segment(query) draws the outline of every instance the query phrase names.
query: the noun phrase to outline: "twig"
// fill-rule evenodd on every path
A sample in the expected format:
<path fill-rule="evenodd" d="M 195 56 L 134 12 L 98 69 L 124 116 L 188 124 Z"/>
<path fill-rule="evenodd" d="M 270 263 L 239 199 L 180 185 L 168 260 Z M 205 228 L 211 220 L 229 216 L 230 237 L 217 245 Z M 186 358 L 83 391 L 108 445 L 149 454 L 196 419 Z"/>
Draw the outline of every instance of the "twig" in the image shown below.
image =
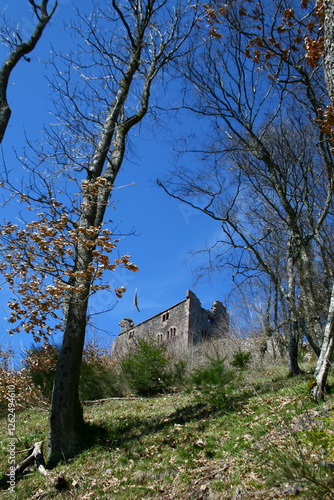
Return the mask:
<path fill-rule="evenodd" d="M 101 399 L 93 400 L 86 400 L 82 402 L 85 404 L 91 404 L 109 401 L 118 400 L 140 400 L 144 398 L 138 397 L 132 397 L 128 396 L 130 397 L 114 397 Z"/>

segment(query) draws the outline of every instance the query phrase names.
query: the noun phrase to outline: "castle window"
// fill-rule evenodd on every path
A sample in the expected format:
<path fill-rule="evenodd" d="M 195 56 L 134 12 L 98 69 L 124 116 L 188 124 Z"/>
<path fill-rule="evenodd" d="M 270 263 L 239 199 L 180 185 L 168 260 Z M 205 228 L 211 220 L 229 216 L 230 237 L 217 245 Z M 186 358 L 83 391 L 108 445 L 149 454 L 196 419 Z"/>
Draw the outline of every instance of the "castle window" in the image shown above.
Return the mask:
<path fill-rule="evenodd" d="M 134 331 L 130 331 L 129 334 L 129 339 L 134 338 Z"/>
<path fill-rule="evenodd" d="M 162 320 L 163 322 L 168 320 L 169 318 L 169 312 L 167 312 L 162 315 Z"/>
<path fill-rule="evenodd" d="M 208 316 L 208 322 L 212 324 L 213 322 L 214 324 L 214 317 L 210 316 Z"/>
<path fill-rule="evenodd" d="M 161 335 L 163 334 L 157 334 L 157 340 L 159 344 L 162 343 L 163 336 Z"/>
<path fill-rule="evenodd" d="M 206 340 L 208 339 L 208 335 L 207 331 L 202 329 L 201 334 L 201 336 L 202 340 Z"/>
<path fill-rule="evenodd" d="M 176 335 L 176 328 L 170 328 L 166 333 L 167 339 L 172 338 L 174 338 Z"/>

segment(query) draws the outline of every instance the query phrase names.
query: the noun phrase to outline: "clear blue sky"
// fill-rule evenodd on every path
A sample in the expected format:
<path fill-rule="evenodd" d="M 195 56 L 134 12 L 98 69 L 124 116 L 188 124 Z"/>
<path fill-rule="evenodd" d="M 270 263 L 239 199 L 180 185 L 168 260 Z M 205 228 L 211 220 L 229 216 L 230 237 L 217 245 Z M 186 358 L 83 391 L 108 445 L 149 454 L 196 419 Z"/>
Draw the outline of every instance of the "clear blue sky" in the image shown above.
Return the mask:
<path fill-rule="evenodd" d="M 190 258 L 188 251 L 202 248 L 216 240 L 220 231 L 218 223 L 167 196 L 155 183 L 156 177 L 162 177 L 173 165 L 174 159 L 168 131 L 159 130 L 153 136 L 146 127 L 135 130 L 136 156 L 124 162 L 122 171 L 117 180 L 117 187 L 128 185 L 115 191 L 113 198 L 117 208 L 108 215 L 124 234 L 135 230 L 137 236 L 129 236 L 122 240 L 117 250 L 122 254 L 127 252 L 139 267 L 139 272 L 135 273 L 120 268 L 105 277 L 112 287 L 124 286 L 128 289 L 122 299 L 111 299 L 110 294 L 104 293 L 92 298 L 90 305 L 90 313 L 97 313 L 118 302 L 111 312 L 93 317 L 96 326 L 109 332 L 99 334 L 105 346 L 120 332 L 118 322 L 125 317 L 130 317 L 138 323 L 184 299 L 187 288 L 193 289 L 205 308 L 210 308 L 214 300 L 224 300 L 230 288 L 223 276 L 216 276 L 213 282 L 203 281 L 195 285 L 191 269 L 200 262 Z M 58 50 L 64 49 L 63 23 L 73 17 L 72 5 L 76 4 L 85 7 L 90 4 L 89 0 L 81 1 L 59 0 L 59 6 L 52 25 L 48 26 L 39 44 L 30 56 L 31 62 L 22 61 L 12 74 L 8 95 L 13 114 L 3 144 L 3 150 L 8 166 L 15 167 L 15 174 L 19 181 L 20 169 L 11 152 L 14 147 L 20 152 L 25 144 L 25 131 L 30 139 L 39 139 L 43 123 L 48 123 L 52 118 L 48 84 L 45 77 L 48 71 L 40 60 L 47 60 L 51 44 Z M 8 4 L 7 12 L 29 32 L 32 17 L 27 8 L 28 0 L 17 0 L 13 2 L 1 2 L 1 6 Z M 3 288 L 0 300 L 3 337 L 1 344 L 12 345 L 17 348 L 20 341 L 27 347 L 33 341 L 27 335 L 11 340 L 5 332 L 8 325 L 2 318 L 9 315 L 6 309 L 7 293 Z M 3 209 L 2 217 L 13 221 L 17 215 L 17 205 Z M 140 313 L 133 307 L 134 291 L 137 290 Z M 185 131 L 197 125 L 189 120 L 181 124 Z M 4 59 L 5 50 L 0 48 L 1 64 Z M 18 19 L 17 12 L 23 15 Z"/>

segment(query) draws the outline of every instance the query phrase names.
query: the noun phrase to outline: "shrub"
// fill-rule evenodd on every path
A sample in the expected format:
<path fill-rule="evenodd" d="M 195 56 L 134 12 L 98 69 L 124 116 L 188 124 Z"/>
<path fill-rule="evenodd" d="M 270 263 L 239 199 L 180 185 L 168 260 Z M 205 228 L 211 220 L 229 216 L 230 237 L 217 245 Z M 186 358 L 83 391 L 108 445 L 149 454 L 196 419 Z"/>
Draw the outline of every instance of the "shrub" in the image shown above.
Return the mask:
<path fill-rule="evenodd" d="M 104 349 L 98 346 L 95 341 L 89 341 L 84 349 L 80 375 L 80 382 L 79 391 L 80 399 L 87 400 L 101 399 L 120 395 L 121 390 L 118 384 L 118 379 L 116 371 L 109 361 L 108 352 Z M 52 392 L 57 360 L 59 352 L 59 347 L 46 342 L 41 346 L 34 346 L 27 351 L 28 356 L 24 361 L 26 375 L 30 377 L 34 386 L 40 390 L 46 400 L 50 401 Z"/>
<path fill-rule="evenodd" d="M 26 351 L 27 356 L 23 362 L 26 373 L 31 379 L 35 387 L 39 389 L 46 400 L 50 402 L 51 398 L 52 392 L 57 360 L 58 358 L 59 348 L 55 345 L 46 342 L 41 346 L 34 345 Z"/>
<path fill-rule="evenodd" d="M 18 411 L 24 408 L 34 406 L 39 406 L 46 403 L 45 399 L 39 388 L 35 386 L 31 377 L 24 368 L 20 370 L 16 371 L 13 369 L 14 361 L 14 352 L 0 347 L 0 415 L 4 415 L 8 414 L 8 404 L 10 399 L 14 391 L 15 397 L 15 409 Z"/>
<path fill-rule="evenodd" d="M 249 352 L 237 351 L 233 356 L 233 360 L 231 361 L 231 365 L 237 368 L 241 368 L 242 369 L 246 368 L 250 361 L 252 356 L 252 353 L 248 351 Z"/>
<path fill-rule="evenodd" d="M 305 411 L 299 419 L 298 431 L 293 431 L 287 425 L 284 441 L 279 446 L 275 446 L 269 441 L 261 453 L 261 461 L 270 481 L 274 483 L 280 483 L 289 482 L 301 487 L 304 493 L 303 498 L 309 498 L 330 499 L 334 498 L 333 460 L 334 456 L 333 449 L 334 442 L 333 429 L 333 417 L 321 416 L 321 410 L 317 412 Z"/>
<path fill-rule="evenodd" d="M 170 382 L 169 378 L 168 369 L 169 361 L 166 352 L 165 347 L 157 345 L 154 339 L 150 338 L 142 338 L 137 340 L 135 347 L 122 359 L 120 363 L 121 373 L 127 383 L 130 390 L 135 393 L 142 396 L 148 396 L 160 393 L 165 391 Z"/>
<path fill-rule="evenodd" d="M 174 389 L 182 387 L 184 385 L 186 378 L 187 366 L 187 362 L 183 360 L 179 360 L 173 364 L 170 361 L 167 368 L 166 379 L 170 387 L 174 387 Z"/>
<path fill-rule="evenodd" d="M 26 351 L 26 356 L 23 362 L 23 369 L 15 371 L 11 367 L 14 357 L 14 352 L 0 348 L 0 415 L 6 414 L 8 405 L 8 387 L 15 386 L 15 402 L 17 410 L 33 406 L 40 406 L 44 407 L 50 404 L 59 349 L 57 346 L 45 342 L 42 346 L 34 345 Z M 121 386 L 119 374 L 115 365 L 111 363 L 107 351 L 102 349 L 94 342 L 88 342 L 84 350 L 81 369 L 79 393 L 81 399 L 85 400 L 105 398 L 122 395 L 126 390 Z"/>
<path fill-rule="evenodd" d="M 235 372 L 226 368 L 225 364 L 225 358 L 221 358 L 219 353 L 217 350 L 213 356 L 206 355 L 207 362 L 194 370 L 190 376 L 191 389 L 196 391 L 201 401 L 208 403 L 216 407 L 221 408 L 226 407 L 230 402 L 230 397 L 234 389 L 236 377 Z"/>
<path fill-rule="evenodd" d="M 122 396 L 126 391 L 120 380 L 119 372 L 116 366 L 111 364 L 109 361 L 109 357 L 105 356 L 96 361 L 94 364 L 83 360 L 81 367 L 79 393 L 81 400 L 94 400 Z"/>
<path fill-rule="evenodd" d="M 96 341 L 92 340 L 93 341 L 88 341 L 84 349 L 82 362 L 81 366 L 80 377 L 79 395 L 81 400 L 93 400 L 111 397 L 121 396 L 124 392 L 119 382 L 119 374 L 115 365 L 110 359 L 108 350 L 103 348 L 99 347 Z"/>

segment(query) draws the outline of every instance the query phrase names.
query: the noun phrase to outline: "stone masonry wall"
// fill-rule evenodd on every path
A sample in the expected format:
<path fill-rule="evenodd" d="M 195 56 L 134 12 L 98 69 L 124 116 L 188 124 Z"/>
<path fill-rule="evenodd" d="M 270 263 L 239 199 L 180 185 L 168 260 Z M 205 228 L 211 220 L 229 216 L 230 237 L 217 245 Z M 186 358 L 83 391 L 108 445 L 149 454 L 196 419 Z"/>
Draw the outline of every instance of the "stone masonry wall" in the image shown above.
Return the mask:
<path fill-rule="evenodd" d="M 229 321 L 225 306 L 220 301 L 215 301 L 212 306 L 211 311 L 202 308 L 199 300 L 193 292 L 188 291 L 187 296 L 189 299 L 189 344 L 195 345 L 218 336 L 221 337 L 227 336 Z"/>
<path fill-rule="evenodd" d="M 194 293 L 188 290 L 186 295 L 186 299 L 167 309 L 147 320 L 135 326 L 131 319 L 127 318 L 120 322 L 122 330 L 113 343 L 111 356 L 115 358 L 121 358 L 128 352 L 135 343 L 136 339 L 146 337 L 156 339 L 157 343 L 166 343 L 169 349 L 180 353 L 184 352 L 190 345 L 194 345 L 205 341 L 216 335 L 226 334 L 228 330 L 228 316 L 226 312 L 226 308 L 218 301 L 214 302 L 211 311 L 202 308 L 201 303 Z"/>

